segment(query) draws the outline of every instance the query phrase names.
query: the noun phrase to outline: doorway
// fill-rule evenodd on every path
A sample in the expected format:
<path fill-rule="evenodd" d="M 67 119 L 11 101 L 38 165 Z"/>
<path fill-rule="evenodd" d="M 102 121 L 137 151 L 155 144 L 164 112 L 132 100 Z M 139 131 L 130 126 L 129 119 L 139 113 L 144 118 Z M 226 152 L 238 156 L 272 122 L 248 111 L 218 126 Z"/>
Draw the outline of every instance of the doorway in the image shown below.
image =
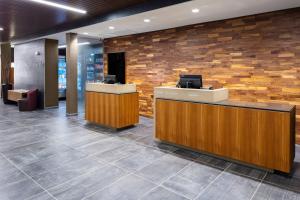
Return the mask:
<path fill-rule="evenodd" d="M 125 66 L 125 52 L 119 52 L 117 53 L 108 53 L 108 75 L 116 75 L 116 81 L 119 83 L 124 84 L 126 83 L 126 79 L 125 75 L 126 71 Z"/>

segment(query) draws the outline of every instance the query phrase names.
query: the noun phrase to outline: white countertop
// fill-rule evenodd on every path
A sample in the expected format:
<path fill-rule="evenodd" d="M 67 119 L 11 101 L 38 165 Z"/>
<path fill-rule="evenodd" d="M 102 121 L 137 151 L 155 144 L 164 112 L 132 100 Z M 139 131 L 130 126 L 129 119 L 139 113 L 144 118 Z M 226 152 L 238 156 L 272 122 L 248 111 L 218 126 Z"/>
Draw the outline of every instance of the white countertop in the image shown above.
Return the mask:
<path fill-rule="evenodd" d="M 212 89 L 214 90 L 204 89 L 198 89 L 182 88 L 178 88 L 174 86 L 164 86 L 160 87 L 155 87 L 154 90 L 154 98 L 159 98 L 175 100 L 187 101 L 198 102 L 214 102 L 223 101 L 228 99 L 228 89 L 226 88 Z"/>
<path fill-rule="evenodd" d="M 136 85 L 134 84 L 114 84 L 96 83 L 86 83 L 86 91 L 97 92 L 107 93 L 118 94 L 131 93 L 136 92 Z"/>

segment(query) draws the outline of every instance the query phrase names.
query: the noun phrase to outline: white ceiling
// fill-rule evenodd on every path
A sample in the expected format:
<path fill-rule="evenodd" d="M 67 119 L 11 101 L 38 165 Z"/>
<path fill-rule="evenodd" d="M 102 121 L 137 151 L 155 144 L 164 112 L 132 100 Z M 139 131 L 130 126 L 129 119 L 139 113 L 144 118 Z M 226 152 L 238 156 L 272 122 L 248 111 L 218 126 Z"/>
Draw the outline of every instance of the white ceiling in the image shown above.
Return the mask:
<path fill-rule="evenodd" d="M 85 32 L 89 34 L 84 37 L 108 38 L 126 35 L 159 30 L 177 27 L 187 25 L 212 21 L 237 17 L 255 14 L 296 7 L 300 7 L 300 0 L 195 0 L 175 5 L 130 16 L 116 19 L 76 29 L 70 30 L 67 32 L 74 32 L 83 35 Z M 65 32 L 56 34 L 47 36 L 44 37 L 49 38 L 58 39 L 60 44 L 65 44 Z M 192 9 L 198 8 L 200 12 L 198 13 L 192 13 Z M 151 23 L 146 23 L 142 20 L 147 19 L 151 19 Z M 108 26 L 114 26 L 115 30 L 110 30 Z"/>

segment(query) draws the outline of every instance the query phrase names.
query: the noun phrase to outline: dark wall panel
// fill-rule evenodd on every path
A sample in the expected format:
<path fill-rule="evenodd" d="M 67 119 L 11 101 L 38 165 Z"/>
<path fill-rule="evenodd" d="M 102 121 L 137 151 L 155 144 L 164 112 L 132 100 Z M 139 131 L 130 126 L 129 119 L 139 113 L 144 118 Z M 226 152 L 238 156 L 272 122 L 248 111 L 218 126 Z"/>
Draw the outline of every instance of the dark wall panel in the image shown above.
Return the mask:
<path fill-rule="evenodd" d="M 15 45 L 14 49 L 15 79 L 15 89 L 31 89 L 36 88 L 40 91 L 38 103 L 40 108 L 44 108 L 44 81 L 45 75 L 44 77 L 45 71 L 45 40 L 43 39 L 23 44 Z"/>

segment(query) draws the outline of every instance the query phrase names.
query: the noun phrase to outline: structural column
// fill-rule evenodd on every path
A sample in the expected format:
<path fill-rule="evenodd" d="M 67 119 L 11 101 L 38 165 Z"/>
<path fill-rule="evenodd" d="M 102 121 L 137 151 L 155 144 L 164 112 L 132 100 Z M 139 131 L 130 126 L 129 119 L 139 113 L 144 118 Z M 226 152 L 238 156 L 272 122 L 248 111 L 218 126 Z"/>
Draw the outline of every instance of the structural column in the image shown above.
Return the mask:
<path fill-rule="evenodd" d="M 66 36 L 66 53 L 67 73 L 66 94 L 66 114 L 69 115 L 76 115 L 78 111 L 78 107 L 77 80 L 77 59 L 78 55 L 77 38 L 77 34 L 73 33 L 67 33 Z"/>
<path fill-rule="evenodd" d="M 3 43 L 1 44 L 0 45 L 0 63 L 1 75 L 0 79 L 1 81 L 1 85 L 5 83 L 9 83 L 9 75 L 11 67 L 11 48 L 10 43 Z M 1 91 L 1 95 L 2 97 L 2 93 Z M 1 86 L 0 89 L 1 87 L 0 91 L 2 88 Z"/>

